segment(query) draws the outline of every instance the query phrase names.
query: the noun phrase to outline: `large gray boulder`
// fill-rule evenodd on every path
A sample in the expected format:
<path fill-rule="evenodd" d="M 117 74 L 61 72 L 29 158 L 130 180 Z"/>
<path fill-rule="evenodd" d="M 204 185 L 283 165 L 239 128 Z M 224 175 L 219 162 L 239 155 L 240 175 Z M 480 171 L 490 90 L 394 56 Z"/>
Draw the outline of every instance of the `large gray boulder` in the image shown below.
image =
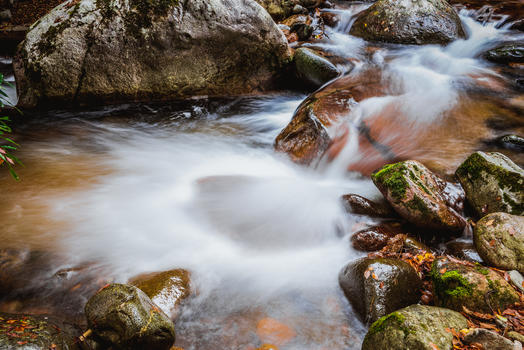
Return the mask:
<path fill-rule="evenodd" d="M 379 0 L 370 7 L 359 14 L 351 29 L 350 34 L 361 37 L 370 41 L 380 41 L 405 44 L 445 44 L 457 39 L 465 37 L 465 33 L 458 15 L 452 7 L 444 0 Z"/>
<path fill-rule="evenodd" d="M 455 172 L 466 193 L 466 198 L 480 216 L 495 212 L 505 212 L 516 215 L 524 215 L 524 170 L 503 154 L 495 152 L 489 153 L 478 151 L 469 156 L 459 167 Z"/>
<path fill-rule="evenodd" d="M 494 266 L 500 269 L 511 270 L 517 270 L 524 274 L 524 216 L 511 215 L 506 213 L 493 213 L 487 215 L 477 222 L 474 231 L 474 239 L 475 245 L 479 254 L 489 265 Z"/>
<path fill-rule="evenodd" d="M 70 0 L 57 7 L 31 27 L 14 60 L 20 107 L 31 108 L 39 105 L 78 104 L 159 99 L 190 97 L 196 95 L 235 95 L 251 93 L 273 87 L 275 75 L 291 58 L 285 37 L 264 9 L 253 0 Z"/>
<path fill-rule="evenodd" d="M 453 347 L 452 343 L 453 337 L 450 329 L 457 331 L 468 327 L 466 318 L 459 313 L 451 310 L 432 306 L 412 305 L 392 313 L 376 321 L 370 328 L 366 335 L 362 346 L 362 350 L 376 350 L 380 349 L 397 350 L 451 350 Z"/>

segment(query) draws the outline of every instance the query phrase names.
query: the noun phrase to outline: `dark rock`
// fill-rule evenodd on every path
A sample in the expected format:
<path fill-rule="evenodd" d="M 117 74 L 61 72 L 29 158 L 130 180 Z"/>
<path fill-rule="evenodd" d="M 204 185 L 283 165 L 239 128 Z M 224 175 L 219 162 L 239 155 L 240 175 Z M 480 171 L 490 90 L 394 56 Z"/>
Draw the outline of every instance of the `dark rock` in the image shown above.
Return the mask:
<path fill-rule="evenodd" d="M 290 17 L 283 21 L 281 23 L 290 27 L 290 31 L 297 34 L 300 41 L 304 41 L 308 40 L 311 36 L 313 32 L 312 21 L 312 17 L 308 15 L 297 14 Z"/>
<path fill-rule="evenodd" d="M 468 327 L 467 319 L 459 313 L 454 311 L 438 307 L 418 305 L 411 305 L 381 318 L 372 324 L 362 344 L 362 350 L 376 350 L 380 349 L 397 350 L 404 350 L 408 349 L 419 350 L 453 350 L 452 342 L 453 336 L 449 330 L 453 329 L 457 332 Z"/>
<path fill-rule="evenodd" d="M 294 60 L 296 70 L 298 78 L 302 80 L 307 84 L 315 88 L 317 88 L 323 85 L 329 81 L 337 77 L 340 73 L 337 67 L 327 59 L 310 49 L 304 48 L 300 48 L 295 51 Z"/>
<path fill-rule="evenodd" d="M 0 12 L 0 22 L 7 22 L 11 21 L 12 17 L 11 11 L 8 8 L 7 10 L 1 11 Z"/>
<path fill-rule="evenodd" d="M 379 0 L 370 7 L 359 14 L 351 29 L 350 34 L 372 41 L 380 41 L 405 44 L 446 44 L 454 40 L 466 37 L 460 18 L 453 8 L 444 0 L 405 0 L 401 2 L 393 0 Z"/>
<path fill-rule="evenodd" d="M 181 269 L 177 269 L 168 271 L 144 274 L 135 277 L 128 282 L 141 290 L 158 306 L 167 314 L 173 311 L 181 302 L 184 298 L 189 297 L 190 291 L 190 275 L 188 271 Z"/>
<path fill-rule="evenodd" d="M 518 44 L 510 44 L 506 45 L 490 50 L 486 54 L 486 59 L 493 62 L 500 63 L 524 63 L 524 44 L 516 43 Z"/>
<path fill-rule="evenodd" d="M 462 185 L 466 193 L 466 198 L 479 216 L 483 216 L 489 213 L 498 212 L 505 212 L 516 215 L 524 215 L 524 170 L 511 161 L 509 158 L 497 152 L 487 153 L 478 151 L 474 153 L 465 160 L 455 172 Z"/>
<path fill-rule="evenodd" d="M 504 135 L 498 139 L 498 142 L 502 147 L 518 151 L 524 151 L 524 138 L 517 135 Z"/>
<path fill-rule="evenodd" d="M 456 239 L 446 243 L 445 248 L 445 253 L 453 256 L 457 258 L 475 263 L 482 263 L 483 261 L 476 249 L 473 242 L 460 239 Z"/>
<path fill-rule="evenodd" d="M 339 283 L 344 293 L 355 310 L 358 314 L 367 324 L 375 321 L 379 318 L 405 306 L 415 303 L 419 300 L 421 284 L 420 278 L 415 270 L 406 262 L 399 260 L 386 258 L 384 259 L 376 259 L 364 258 L 348 264 L 339 274 Z"/>
<path fill-rule="evenodd" d="M 464 306 L 473 311 L 490 313 L 496 310 L 503 310 L 519 300 L 519 296 L 504 278 L 500 276 L 497 272 L 479 265 L 473 266 L 450 261 L 446 258 L 438 258 L 433 264 L 431 272 L 436 305 L 459 311 L 462 311 L 462 307 Z"/>
<path fill-rule="evenodd" d="M 511 270 L 517 270 L 524 274 L 524 216 L 511 215 L 506 213 L 493 213 L 487 215 L 478 221 L 474 229 L 474 239 L 475 245 L 482 259 L 490 265 L 500 269 Z"/>
<path fill-rule="evenodd" d="M 67 2 L 57 7 L 31 27 L 13 62 L 17 84 L 20 107 L 29 108 L 63 105 L 88 104 L 93 101 L 97 103 L 183 98 L 198 95 L 242 95 L 275 88 L 277 76 L 290 61 L 290 51 L 284 36 L 267 12 L 253 1 L 233 0 L 209 1 L 205 0 L 181 1 L 122 0 L 102 1 L 81 0 L 76 2 Z M 124 56 L 126 64 L 121 64 Z"/>
<path fill-rule="evenodd" d="M 358 231 L 352 235 L 351 240 L 353 247 L 358 250 L 365 251 L 376 251 L 381 249 L 396 235 L 405 233 L 401 223 L 397 222 L 385 222 L 385 223 Z"/>
<path fill-rule="evenodd" d="M 372 174 L 372 180 L 388 201 L 396 212 L 411 223 L 420 227 L 461 232 L 467 224 L 465 220 L 450 204 L 449 197 L 443 194 L 446 187 L 446 183 L 428 170 L 425 166 L 418 162 L 412 160 L 387 165 Z"/>
<path fill-rule="evenodd" d="M 346 211 L 354 214 L 370 216 L 371 217 L 388 218 L 396 216 L 396 214 L 389 205 L 372 201 L 364 197 L 354 194 L 347 194 L 342 196 L 342 200 Z"/>
<path fill-rule="evenodd" d="M 158 308 L 144 292 L 134 286 L 119 284 L 113 284 L 106 287 L 90 298 L 85 307 L 85 312 L 89 327 L 101 342 L 119 349 L 170 349 L 175 340 L 175 332 L 173 323 L 165 313 Z"/>
<path fill-rule="evenodd" d="M 471 344 L 475 343 L 483 345 L 483 349 L 496 350 L 514 350 L 514 343 L 508 339 L 500 335 L 493 331 L 486 329 L 481 328 L 477 328 L 467 332 L 462 341 L 466 344 Z"/>
<path fill-rule="evenodd" d="M 7 349 L 34 350 L 46 350 L 50 349 L 63 350 L 79 350 L 75 337 L 81 335 L 80 331 L 73 326 L 56 319 L 52 317 L 15 314 L 0 313 L 0 349 Z"/>

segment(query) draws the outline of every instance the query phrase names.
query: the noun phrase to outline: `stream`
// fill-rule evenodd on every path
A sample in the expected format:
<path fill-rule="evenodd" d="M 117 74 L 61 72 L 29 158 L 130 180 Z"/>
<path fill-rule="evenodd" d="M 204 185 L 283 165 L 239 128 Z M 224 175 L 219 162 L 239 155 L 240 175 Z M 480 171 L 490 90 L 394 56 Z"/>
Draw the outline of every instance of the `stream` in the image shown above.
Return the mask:
<path fill-rule="evenodd" d="M 3 247 L 34 253 L 31 278 L 20 293 L 0 300 L 0 312 L 62 313 L 73 319 L 80 319 L 85 300 L 108 281 L 124 282 L 140 273 L 182 268 L 190 271 L 194 295 L 183 304 L 176 322 L 177 346 L 186 349 L 253 349 L 257 346 L 256 323 L 265 318 L 276 319 L 293 329 L 297 336 L 279 349 L 359 349 L 366 329 L 351 310 L 338 285 L 338 272 L 347 262 L 365 254 L 352 249 L 348 236 L 377 220 L 344 212 L 340 199 L 342 194 L 355 193 L 374 200 L 382 197 L 369 178 L 346 168 L 362 160 L 357 140 L 349 140 L 335 161 L 308 168 L 294 164 L 273 150 L 273 141 L 288 123 L 299 104 L 308 96 L 303 93 L 282 92 L 272 95 L 231 99 L 195 99 L 183 102 L 117 105 L 73 111 L 57 110 L 25 115 L 26 122 L 16 129 L 16 139 L 22 146 L 17 155 L 26 165 L 17 169 L 22 180 L 17 183 L 2 172 L 3 203 L 0 214 L 3 225 Z M 524 40 L 524 35 L 493 22 L 482 24 L 472 19 L 472 11 L 461 10 L 460 15 L 469 37 L 446 46 L 372 45 L 347 33 L 355 14 L 369 5 L 340 3 L 333 11 L 341 18 L 335 28 L 326 28 L 326 37 L 309 44 L 353 63 L 338 66 L 354 76 L 372 67 L 383 72 L 389 95 L 366 99 L 351 111 L 353 119 L 364 120 L 392 99 L 400 104 L 409 123 L 404 121 L 381 141 L 396 137 L 409 138 L 424 130 L 436 130 L 421 150 L 421 159 L 429 159 L 447 175 L 475 149 L 501 151 L 498 145 L 488 142 L 508 133 L 524 134 L 522 91 L 504 76 L 504 72 L 481 57 L 482 53 L 507 40 Z M 484 110 L 473 102 L 461 125 L 445 120 L 444 113 L 472 97 L 472 85 L 487 83 L 495 92 L 487 97 L 496 99 L 512 112 L 507 116 Z M 516 150 L 502 150 L 522 166 L 524 157 Z M 0 60 L 5 73 L 9 73 L 9 57 Z M 13 89 L 9 90 L 12 101 L 17 99 Z"/>

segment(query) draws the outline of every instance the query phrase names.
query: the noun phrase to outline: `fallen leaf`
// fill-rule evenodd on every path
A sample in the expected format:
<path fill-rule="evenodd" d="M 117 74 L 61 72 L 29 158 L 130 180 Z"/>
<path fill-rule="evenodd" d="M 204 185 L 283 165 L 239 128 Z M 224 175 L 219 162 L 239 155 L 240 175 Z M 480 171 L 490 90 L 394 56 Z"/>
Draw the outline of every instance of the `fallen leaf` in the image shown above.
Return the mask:
<path fill-rule="evenodd" d="M 490 219 L 492 220 L 488 220 L 485 225 L 487 226 L 491 226 L 493 224 L 494 220 L 495 219 Z"/>
<path fill-rule="evenodd" d="M 433 343 L 429 343 L 429 347 L 430 346 L 432 350 L 439 350 L 438 346 Z"/>
<path fill-rule="evenodd" d="M 447 269 L 448 268 L 443 268 L 439 271 L 441 273 L 439 274 L 443 274 L 446 273 Z"/>

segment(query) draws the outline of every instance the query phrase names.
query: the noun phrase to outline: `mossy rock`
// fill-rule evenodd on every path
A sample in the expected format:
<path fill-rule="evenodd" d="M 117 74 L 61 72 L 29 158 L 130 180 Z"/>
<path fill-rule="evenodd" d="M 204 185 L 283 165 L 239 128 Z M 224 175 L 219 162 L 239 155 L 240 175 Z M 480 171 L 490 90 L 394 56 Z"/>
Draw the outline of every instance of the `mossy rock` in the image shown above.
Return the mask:
<path fill-rule="evenodd" d="M 416 161 L 410 160 L 386 165 L 371 175 L 373 182 L 386 198 L 396 212 L 408 221 L 419 227 L 444 230 L 456 232 L 461 232 L 465 226 L 465 219 L 452 207 L 455 205 L 445 193 L 446 183 L 431 172 L 422 164 Z"/>
<path fill-rule="evenodd" d="M 85 307 L 85 312 L 89 327 L 100 342 L 117 349 L 170 349 L 175 340 L 175 333 L 174 324 L 165 313 L 158 308 L 144 292 L 133 286 L 122 284 L 113 284 L 104 288 L 89 299 Z"/>
<path fill-rule="evenodd" d="M 474 229 L 474 239 L 475 245 L 481 257 L 491 266 L 507 270 L 517 270 L 524 274 L 524 217 L 505 213 L 493 213 L 487 215 L 478 221 Z"/>
<path fill-rule="evenodd" d="M 393 311 L 411 304 L 418 302 L 420 295 L 421 281 L 416 271 L 407 263 L 401 260 L 386 258 L 375 259 L 369 258 L 364 258 L 350 263 L 343 268 L 339 275 L 339 283 L 344 293 L 359 316 L 367 323 L 371 323 Z"/>
<path fill-rule="evenodd" d="M 468 324 L 466 318 L 459 313 L 451 310 L 432 306 L 411 305 L 381 318 L 372 324 L 364 339 L 362 346 L 362 350 L 376 350 L 380 349 L 397 350 L 433 350 L 437 348 L 440 350 L 451 350 L 453 336 L 450 329 L 459 330 L 467 328 Z"/>
<path fill-rule="evenodd" d="M 514 44 L 510 44 L 504 45 L 488 51 L 485 56 L 490 61 L 500 63 L 524 63 L 524 43 L 516 43 Z"/>
<path fill-rule="evenodd" d="M 327 59 L 310 49 L 304 48 L 300 48 L 295 51 L 294 60 L 297 76 L 307 84 L 313 87 L 317 88 L 340 75 L 340 72 L 336 66 Z"/>
<path fill-rule="evenodd" d="M 489 153 L 478 151 L 469 156 L 459 167 L 455 172 L 466 193 L 467 200 L 480 216 L 495 212 L 504 212 L 516 215 L 524 215 L 524 170 L 517 165 L 503 154 L 495 152 Z"/>
<path fill-rule="evenodd" d="M 51 349 L 62 350 L 80 350 L 75 338 L 81 334 L 80 330 L 73 326 L 48 316 L 41 316 L 1 313 L 0 314 L 0 349 L 43 350 Z"/>
<path fill-rule="evenodd" d="M 350 34 L 372 41 L 378 41 L 405 44 L 446 44 L 454 40 L 465 37 L 465 32 L 458 14 L 445 0 L 377 0 L 372 6 L 360 13 L 351 28 Z"/>
<path fill-rule="evenodd" d="M 141 290 L 158 306 L 167 314 L 174 310 L 176 306 L 180 304 L 182 300 L 190 295 L 190 274 L 188 271 L 181 269 L 177 269 L 167 271 L 143 274 L 135 277 L 128 282 Z"/>
<path fill-rule="evenodd" d="M 472 266 L 451 261 L 446 258 L 440 258 L 435 260 L 432 267 L 431 275 L 435 297 L 435 303 L 439 306 L 461 311 L 463 306 L 473 311 L 479 312 L 490 313 L 498 310 L 502 311 L 519 300 L 519 296 L 508 282 L 496 272 L 486 267 L 480 265 Z"/>

